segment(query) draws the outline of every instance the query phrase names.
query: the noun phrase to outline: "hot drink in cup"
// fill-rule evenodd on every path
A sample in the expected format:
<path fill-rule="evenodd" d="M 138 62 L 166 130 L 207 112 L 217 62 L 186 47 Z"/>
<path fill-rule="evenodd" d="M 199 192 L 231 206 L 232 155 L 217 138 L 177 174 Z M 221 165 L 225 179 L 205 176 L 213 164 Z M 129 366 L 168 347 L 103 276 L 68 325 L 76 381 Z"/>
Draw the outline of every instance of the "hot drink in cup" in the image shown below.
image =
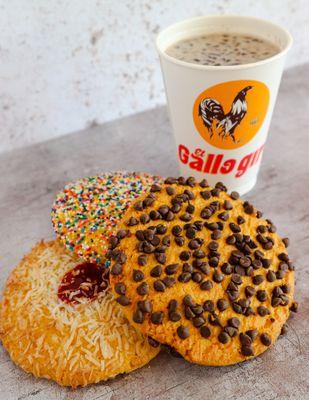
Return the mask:
<path fill-rule="evenodd" d="M 270 122 L 282 74 L 285 56 L 291 45 L 292 39 L 288 32 L 276 25 L 256 18 L 230 16 L 193 18 L 174 25 L 159 34 L 157 42 L 168 101 L 170 116 L 175 136 L 181 175 L 194 176 L 200 179 L 206 178 L 211 185 L 221 180 L 231 190 L 237 190 L 242 194 L 247 192 L 255 185 L 268 132 Z"/>

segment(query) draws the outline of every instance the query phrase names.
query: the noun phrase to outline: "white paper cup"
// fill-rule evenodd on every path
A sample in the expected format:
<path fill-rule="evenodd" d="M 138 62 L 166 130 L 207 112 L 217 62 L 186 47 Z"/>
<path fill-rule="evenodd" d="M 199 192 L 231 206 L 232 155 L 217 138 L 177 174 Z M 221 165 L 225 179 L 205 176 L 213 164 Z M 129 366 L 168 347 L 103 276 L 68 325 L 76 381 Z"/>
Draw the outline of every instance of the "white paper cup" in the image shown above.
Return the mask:
<path fill-rule="evenodd" d="M 158 49 L 168 102 L 170 117 L 176 141 L 181 174 L 185 176 L 194 176 L 199 179 L 206 178 L 212 185 L 221 180 L 231 190 L 235 190 L 242 194 L 246 193 L 255 185 L 281 78 L 286 55 L 292 44 L 291 35 L 284 29 L 270 22 L 252 17 L 232 16 L 206 16 L 186 20 L 168 27 L 158 35 L 156 44 Z M 232 66 L 208 66 L 189 63 L 174 58 L 166 54 L 166 49 L 177 41 L 192 37 L 216 32 L 221 33 L 238 33 L 256 36 L 269 41 L 278 46 L 280 50 L 275 56 L 254 63 Z M 245 114 L 232 133 L 230 120 L 237 110 L 245 110 Z M 225 115 L 213 113 L 214 106 L 219 103 Z"/>

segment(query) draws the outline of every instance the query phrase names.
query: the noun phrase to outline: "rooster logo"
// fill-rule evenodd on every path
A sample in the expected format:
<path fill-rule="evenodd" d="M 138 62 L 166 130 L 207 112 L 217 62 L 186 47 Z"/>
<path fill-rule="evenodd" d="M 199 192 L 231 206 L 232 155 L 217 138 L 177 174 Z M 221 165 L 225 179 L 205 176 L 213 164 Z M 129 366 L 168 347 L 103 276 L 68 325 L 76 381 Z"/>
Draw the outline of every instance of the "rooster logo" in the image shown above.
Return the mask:
<path fill-rule="evenodd" d="M 247 86 L 238 92 L 232 103 L 230 111 L 225 115 L 222 105 L 216 100 L 212 98 L 208 98 L 202 99 L 200 103 L 199 102 L 198 114 L 202 119 L 204 125 L 208 130 L 211 139 L 216 132 L 222 140 L 226 139 L 230 136 L 234 143 L 238 142 L 235 137 L 235 130 L 240 124 L 247 112 L 248 108 L 246 98 L 247 92 L 253 88 L 253 86 Z"/>

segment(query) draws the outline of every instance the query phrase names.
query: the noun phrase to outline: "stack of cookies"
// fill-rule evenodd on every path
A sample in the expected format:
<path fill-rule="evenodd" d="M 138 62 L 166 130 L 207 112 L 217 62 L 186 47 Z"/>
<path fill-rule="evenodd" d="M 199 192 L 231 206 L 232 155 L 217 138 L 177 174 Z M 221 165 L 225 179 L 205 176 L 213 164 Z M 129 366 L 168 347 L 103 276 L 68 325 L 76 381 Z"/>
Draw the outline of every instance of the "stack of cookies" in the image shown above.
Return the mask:
<path fill-rule="evenodd" d="M 15 363 L 36 376 L 55 380 L 62 385 L 75 387 L 109 379 L 121 373 L 127 373 L 146 364 L 159 353 L 161 346 L 170 348 L 188 361 L 204 365 L 223 366 L 247 360 L 262 353 L 274 343 L 280 334 L 286 331 L 286 322 L 291 311 L 297 311 L 297 304 L 294 300 L 294 267 L 287 254 L 288 240 L 279 237 L 271 220 L 262 218 L 262 214 L 235 192 L 228 194 L 225 186 L 220 182 L 212 189 L 205 180 L 198 183 L 192 178 L 162 178 L 143 174 L 116 172 L 85 179 L 69 184 L 57 196 L 52 209 L 52 222 L 58 239 L 37 244 L 12 273 L 5 288 L 0 311 L 0 339 Z"/>

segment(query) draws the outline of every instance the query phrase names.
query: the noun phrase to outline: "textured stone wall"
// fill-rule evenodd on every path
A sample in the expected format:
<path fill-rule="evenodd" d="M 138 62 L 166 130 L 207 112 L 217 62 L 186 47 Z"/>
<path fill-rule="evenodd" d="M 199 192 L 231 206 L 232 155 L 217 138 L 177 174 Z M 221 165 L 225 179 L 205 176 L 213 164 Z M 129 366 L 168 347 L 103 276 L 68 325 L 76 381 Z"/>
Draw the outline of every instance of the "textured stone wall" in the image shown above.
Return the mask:
<path fill-rule="evenodd" d="M 0 49 L 0 152 L 44 140 L 156 106 L 165 102 L 165 98 L 159 64 L 154 44 L 155 38 L 159 30 L 178 20 L 198 15 L 227 13 L 251 15 L 267 18 L 286 26 L 292 33 L 295 39 L 294 47 L 289 56 L 287 67 L 309 61 L 309 5 L 307 0 L 219 0 L 215 1 L 195 0 L 129 0 L 97 0 L 52 1 L 36 0 L 0 0 L 0 24 L 1 28 Z"/>

